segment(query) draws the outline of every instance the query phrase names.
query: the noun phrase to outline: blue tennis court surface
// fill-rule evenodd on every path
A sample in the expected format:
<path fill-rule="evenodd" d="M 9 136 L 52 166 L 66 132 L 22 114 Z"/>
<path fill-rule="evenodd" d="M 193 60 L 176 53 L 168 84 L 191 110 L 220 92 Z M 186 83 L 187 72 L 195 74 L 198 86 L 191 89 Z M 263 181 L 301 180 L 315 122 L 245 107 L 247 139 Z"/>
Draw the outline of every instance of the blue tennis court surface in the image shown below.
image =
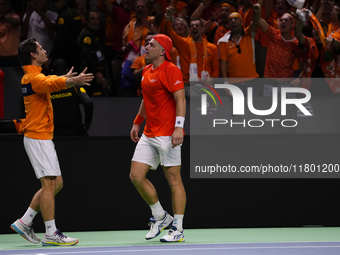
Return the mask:
<path fill-rule="evenodd" d="M 84 247 L 80 248 L 74 247 L 63 247 L 38 249 L 20 250 L 12 250 L 0 251 L 0 254 L 17 255 L 49 255 L 84 254 L 88 255 L 105 254 L 139 254 L 143 255 L 158 254 L 197 254 L 201 255 L 205 254 L 214 255 L 226 254 L 245 255 L 274 255 L 315 255 L 340 255 L 340 242 L 305 242 L 303 243 L 258 243 L 226 244 L 171 244 L 144 246 L 131 246 L 109 247 Z"/>
<path fill-rule="evenodd" d="M 186 229 L 184 232 L 186 240 L 182 243 L 161 243 L 159 240 L 163 234 L 147 242 L 144 237 L 148 230 L 107 231 L 77 232 L 66 233 L 67 235 L 79 238 L 79 242 L 76 246 L 60 247 L 45 247 L 40 244 L 33 244 L 29 242 L 16 233 L 0 235 L 0 254 L 13 255 L 75 255 L 79 254 L 90 255 L 122 254 L 155 255 L 162 254 L 166 255 L 181 254 L 189 255 L 193 254 L 198 255 L 298 255 L 340 255 L 340 227 L 301 227 L 299 228 L 254 228 L 232 229 Z M 37 233 L 38 237 L 42 238 L 44 233 Z"/>

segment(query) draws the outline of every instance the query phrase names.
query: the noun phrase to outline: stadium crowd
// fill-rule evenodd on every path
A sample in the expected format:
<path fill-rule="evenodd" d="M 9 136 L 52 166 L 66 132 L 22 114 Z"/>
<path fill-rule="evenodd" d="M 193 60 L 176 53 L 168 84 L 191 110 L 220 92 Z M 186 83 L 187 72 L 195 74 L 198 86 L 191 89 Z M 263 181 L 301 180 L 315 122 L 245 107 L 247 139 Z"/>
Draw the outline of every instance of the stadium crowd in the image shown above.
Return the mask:
<path fill-rule="evenodd" d="M 273 87 L 295 86 L 309 89 L 314 96 L 331 96 L 340 93 L 340 86 L 337 81 L 340 75 L 340 2 L 336 0 L 297 1 L 275 0 L 201 0 L 68 0 L 32 0 L 20 1 L 0 0 L 0 67 L 20 66 L 17 56 L 17 48 L 20 42 L 28 38 L 36 38 L 47 52 L 49 60 L 43 67 L 43 74 L 52 74 L 53 61 L 64 59 L 69 70 L 73 65 L 75 71 L 80 72 L 86 65 L 95 77 L 90 87 L 86 89 L 89 96 L 142 96 L 140 81 L 143 67 L 149 64 L 145 59 L 145 47 L 154 35 L 161 33 L 168 35 L 172 39 L 174 47 L 171 53 L 171 61 L 181 69 L 187 93 L 191 82 L 203 81 L 210 78 L 239 79 L 237 83 L 243 90 L 249 86 L 253 87 L 253 94 L 259 96 L 270 96 Z M 255 81 L 258 77 L 271 78 L 264 86 Z M 302 6 L 292 6 L 288 2 L 296 2 Z"/>

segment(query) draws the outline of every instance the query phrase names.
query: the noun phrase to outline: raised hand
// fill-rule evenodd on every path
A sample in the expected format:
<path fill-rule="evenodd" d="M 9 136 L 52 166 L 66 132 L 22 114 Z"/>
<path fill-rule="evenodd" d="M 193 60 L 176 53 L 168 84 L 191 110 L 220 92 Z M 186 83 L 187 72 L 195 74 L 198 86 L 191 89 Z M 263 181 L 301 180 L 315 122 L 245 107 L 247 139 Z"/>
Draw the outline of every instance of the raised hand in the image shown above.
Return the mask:
<path fill-rule="evenodd" d="M 91 82 L 92 81 L 94 77 L 92 73 L 86 73 L 87 69 L 87 66 L 78 76 L 74 76 L 70 77 L 66 80 L 66 83 L 67 87 L 71 87 L 77 84 L 79 85 L 83 85 L 90 86 L 89 82 Z M 73 75 L 72 70 L 73 72 L 73 68 L 72 67 L 68 74 Z"/>
<path fill-rule="evenodd" d="M 75 77 L 73 77 L 77 79 L 77 84 L 81 85 L 85 85 L 89 86 L 91 85 L 87 82 L 91 82 L 92 81 L 94 77 L 92 73 L 87 73 L 86 75 L 86 72 L 88 68 L 86 67 L 79 75 Z"/>
<path fill-rule="evenodd" d="M 254 13 L 258 13 L 256 14 L 260 13 L 261 9 L 261 5 L 258 3 L 254 4 L 253 5 L 253 9 Z"/>
<path fill-rule="evenodd" d="M 63 76 L 69 78 L 70 78 L 76 75 L 77 73 L 78 72 L 73 72 L 74 67 L 72 65 L 72 67 L 68 73 Z"/>
<path fill-rule="evenodd" d="M 218 8 L 215 12 L 212 13 L 211 19 L 215 21 L 218 21 L 220 18 L 222 10 L 222 8 Z"/>

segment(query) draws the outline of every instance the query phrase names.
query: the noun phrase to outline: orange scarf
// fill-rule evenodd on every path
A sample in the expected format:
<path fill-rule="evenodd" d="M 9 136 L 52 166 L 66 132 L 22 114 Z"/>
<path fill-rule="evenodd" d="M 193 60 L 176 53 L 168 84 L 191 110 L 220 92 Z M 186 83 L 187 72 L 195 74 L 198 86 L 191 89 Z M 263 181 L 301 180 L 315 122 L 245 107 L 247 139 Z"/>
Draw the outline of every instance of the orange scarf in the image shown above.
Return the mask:
<path fill-rule="evenodd" d="M 333 32 L 339 29 L 340 27 L 338 26 L 334 26 L 331 22 L 328 26 L 327 36 L 328 36 Z"/>
<path fill-rule="evenodd" d="M 306 60 L 303 67 L 302 86 L 304 88 L 309 89 L 309 88 L 311 84 L 311 77 L 317 62 L 318 56 L 319 58 L 319 53 L 315 40 L 311 38 L 306 38 L 304 39 L 309 41 L 309 47 L 307 50 L 307 52 L 304 52 L 304 59 L 306 59 Z"/>
<path fill-rule="evenodd" d="M 340 42 L 340 31 L 338 28 L 338 30 L 330 34 L 330 36 Z"/>
<path fill-rule="evenodd" d="M 318 20 L 314 14 L 313 13 L 310 17 L 310 20 L 313 26 L 317 31 L 319 35 L 321 41 L 324 47 L 325 45 L 326 47 L 326 38 L 323 30 L 321 26 L 321 25 Z"/>
<path fill-rule="evenodd" d="M 189 74 L 190 76 L 189 81 L 191 82 L 195 81 L 199 81 L 198 75 L 197 62 L 197 52 L 194 40 L 191 36 L 189 36 L 190 56 Z M 207 70 L 206 72 L 208 58 L 207 45 L 207 40 L 206 36 L 202 36 L 203 50 L 203 59 L 201 75 L 201 80 L 204 80 L 210 77 L 210 76 Z"/>
<path fill-rule="evenodd" d="M 336 94 L 340 92 L 340 85 L 336 78 L 340 78 L 340 70 L 338 61 L 337 56 L 337 54 L 335 54 L 331 43 L 331 45 L 322 48 L 320 60 L 322 69 L 326 79 L 328 83 L 334 94 Z"/>

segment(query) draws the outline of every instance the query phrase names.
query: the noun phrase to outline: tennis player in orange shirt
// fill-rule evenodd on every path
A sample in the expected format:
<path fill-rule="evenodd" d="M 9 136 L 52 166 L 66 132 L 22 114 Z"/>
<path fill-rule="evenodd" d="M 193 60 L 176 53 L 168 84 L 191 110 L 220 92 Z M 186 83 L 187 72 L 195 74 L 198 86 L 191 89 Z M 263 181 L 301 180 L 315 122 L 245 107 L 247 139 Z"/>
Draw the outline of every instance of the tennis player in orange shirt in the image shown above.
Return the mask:
<path fill-rule="evenodd" d="M 171 62 L 170 52 L 173 46 L 172 41 L 168 36 L 161 34 L 157 34 L 150 42 L 146 49 L 146 62 L 153 63 L 144 67 L 141 83 L 143 94 L 143 100 L 141 104 L 130 134 L 132 141 L 138 142 L 132 160 L 130 175 L 130 179 L 140 194 L 150 207 L 153 216 L 150 220 L 150 232 L 144 237 L 148 240 L 156 237 L 166 228 L 170 228 L 169 232 L 159 240 L 162 242 L 181 242 L 185 240 L 182 224 L 183 220 L 186 202 L 186 194 L 182 181 L 180 172 L 181 166 L 181 151 L 180 147 L 183 142 L 184 129 L 183 131 L 186 108 L 186 104 L 183 80 L 181 70 Z M 155 170 L 160 163 L 162 165 L 164 173 L 172 192 L 172 202 L 174 217 L 173 217 L 163 209 L 159 201 L 156 190 L 152 183 L 145 177 L 150 169 Z M 138 136 L 140 125 L 146 117 L 146 123 L 143 134 L 140 139 Z"/>

